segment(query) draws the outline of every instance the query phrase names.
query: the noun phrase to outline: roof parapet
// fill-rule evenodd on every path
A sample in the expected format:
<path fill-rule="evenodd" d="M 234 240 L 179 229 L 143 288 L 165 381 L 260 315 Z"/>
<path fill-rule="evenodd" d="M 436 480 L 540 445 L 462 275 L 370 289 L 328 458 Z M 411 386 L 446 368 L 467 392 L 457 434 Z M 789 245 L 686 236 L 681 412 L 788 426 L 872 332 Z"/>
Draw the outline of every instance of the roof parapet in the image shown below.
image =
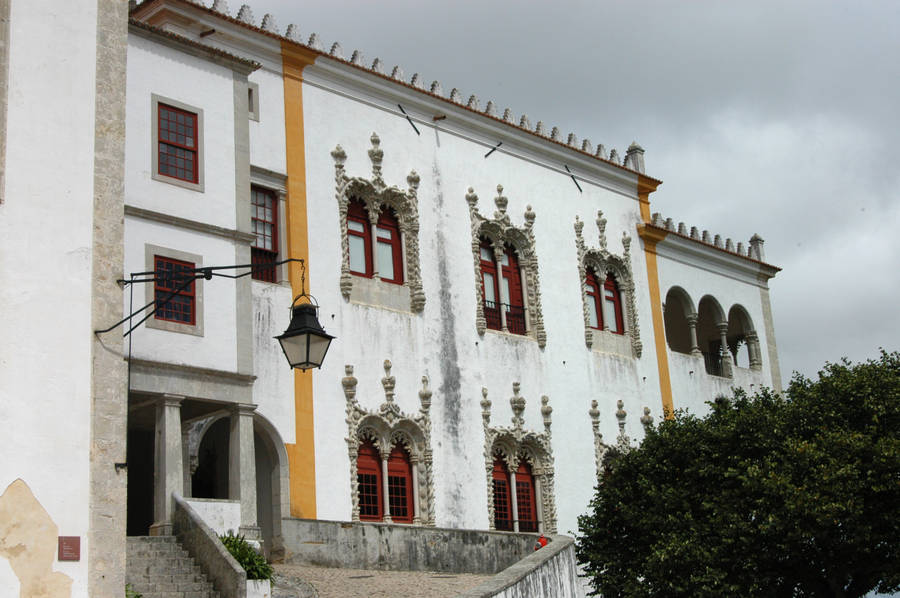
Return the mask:
<path fill-rule="evenodd" d="M 746 249 L 743 242 L 735 242 L 730 238 L 723 239 L 719 234 L 712 235 L 708 230 L 700 230 L 695 226 L 688 228 L 684 222 L 680 222 L 676 225 L 672 218 L 663 218 L 659 212 L 654 212 L 651 218 L 651 225 L 655 227 L 694 241 L 746 258 L 765 263 L 765 255 L 763 247 L 764 241 L 757 233 L 750 238 Z"/>

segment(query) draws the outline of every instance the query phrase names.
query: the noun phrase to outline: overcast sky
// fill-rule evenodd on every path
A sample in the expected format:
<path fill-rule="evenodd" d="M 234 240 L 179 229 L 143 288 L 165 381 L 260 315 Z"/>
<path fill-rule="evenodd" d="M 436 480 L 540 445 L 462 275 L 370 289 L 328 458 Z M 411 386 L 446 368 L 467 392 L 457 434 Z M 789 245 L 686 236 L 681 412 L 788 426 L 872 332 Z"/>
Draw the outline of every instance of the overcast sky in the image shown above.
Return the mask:
<path fill-rule="evenodd" d="M 734 2 L 616 1 L 428 1 L 252 0 L 257 23 L 269 11 L 282 31 L 293 21 L 305 39 L 316 31 L 327 47 L 339 40 L 347 57 L 358 48 L 368 63 L 379 56 L 389 68 L 398 63 L 408 78 L 417 71 L 427 81 L 440 80 L 445 93 L 457 86 L 466 98 L 472 93 L 530 118 L 621 152 L 635 139 L 645 148 L 646 173 L 665 182 L 651 197 L 652 210 L 745 243 L 756 232 L 766 240 L 767 261 L 784 268 L 770 284 L 783 381 L 795 370 L 812 377 L 824 363 L 846 356 L 856 361 L 877 355 L 878 347 L 900 350 L 900 322 L 896 299 L 900 292 L 900 151 L 896 137 L 900 131 L 900 2 L 759 1 Z"/>

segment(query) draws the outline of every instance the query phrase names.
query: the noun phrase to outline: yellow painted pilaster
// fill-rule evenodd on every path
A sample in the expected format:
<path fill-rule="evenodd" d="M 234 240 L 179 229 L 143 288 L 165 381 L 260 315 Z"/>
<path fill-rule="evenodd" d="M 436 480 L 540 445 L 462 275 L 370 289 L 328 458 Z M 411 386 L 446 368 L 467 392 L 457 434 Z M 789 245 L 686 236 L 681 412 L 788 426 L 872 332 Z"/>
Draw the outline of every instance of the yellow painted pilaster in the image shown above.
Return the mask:
<path fill-rule="evenodd" d="M 306 264 L 306 284 L 310 285 L 314 264 L 309 263 L 309 255 L 304 126 L 303 115 L 302 76 L 304 68 L 314 62 L 316 54 L 288 43 L 282 43 L 285 118 L 287 187 L 286 209 L 288 257 L 303 259 Z M 313 386 L 312 371 L 294 370 L 295 410 L 295 444 L 286 444 L 289 463 L 290 487 L 290 513 L 292 517 L 316 518 L 315 436 L 314 431 Z M 301 292 L 301 270 L 299 264 L 291 263 L 289 273 L 294 296 Z"/>
<path fill-rule="evenodd" d="M 649 196 L 658 186 L 660 182 L 638 174 L 638 194 L 641 216 L 644 224 L 640 226 L 638 232 L 643 242 L 647 268 L 648 286 L 649 291 L 661 396 L 664 416 L 667 420 L 673 417 L 674 411 L 667 351 L 664 320 L 659 282 L 656 246 L 667 235 L 666 231 L 647 227 L 651 219 Z"/>

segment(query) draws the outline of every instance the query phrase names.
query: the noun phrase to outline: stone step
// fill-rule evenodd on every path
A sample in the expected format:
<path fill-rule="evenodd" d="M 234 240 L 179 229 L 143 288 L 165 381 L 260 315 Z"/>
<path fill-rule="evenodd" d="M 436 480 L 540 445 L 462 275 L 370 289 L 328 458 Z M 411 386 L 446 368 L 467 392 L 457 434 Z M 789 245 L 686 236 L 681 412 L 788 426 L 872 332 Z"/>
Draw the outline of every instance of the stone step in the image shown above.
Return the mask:
<path fill-rule="evenodd" d="M 127 541 L 126 562 L 126 581 L 145 598 L 220 598 L 218 593 L 189 555 L 177 542 L 173 536 L 129 537 Z"/>

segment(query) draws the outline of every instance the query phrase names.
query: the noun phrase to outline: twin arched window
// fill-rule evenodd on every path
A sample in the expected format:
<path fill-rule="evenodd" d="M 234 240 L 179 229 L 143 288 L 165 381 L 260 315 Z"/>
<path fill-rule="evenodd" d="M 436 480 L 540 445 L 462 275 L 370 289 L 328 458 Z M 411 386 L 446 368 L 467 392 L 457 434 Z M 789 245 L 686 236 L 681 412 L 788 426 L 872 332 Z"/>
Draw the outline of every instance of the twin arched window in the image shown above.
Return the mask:
<path fill-rule="evenodd" d="M 492 244 L 482 237 L 480 246 L 483 306 L 487 329 L 502 330 L 505 322 L 506 330 L 511 333 L 523 335 L 527 333 L 526 326 L 524 298 L 518 257 L 511 245 L 505 245 L 499 260 L 500 271 L 498 276 L 498 260 Z"/>
<path fill-rule="evenodd" d="M 348 203 L 347 222 L 347 230 L 350 259 L 350 273 L 372 278 L 377 272 L 382 281 L 397 284 L 404 284 L 403 269 L 402 246 L 399 222 L 394 212 L 390 207 L 384 206 L 379 214 L 373 239 L 371 223 L 364 205 L 361 201 L 354 199 Z"/>
<path fill-rule="evenodd" d="M 617 282 L 612 273 L 608 273 L 601 289 L 601 285 L 593 269 L 586 267 L 586 280 L 589 324 L 591 328 L 602 330 L 607 327 L 609 331 L 618 334 L 625 334 L 621 295 Z"/>
<path fill-rule="evenodd" d="M 357 464 L 357 478 L 360 521 L 383 521 L 388 514 L 391 521 L 399 523 L 412 523 L 414 515 L 412 466 L 408 451 L 399 444 L 394 446 L 386 462 L 382 461 L 380 454 L 370 439 L 359 445 Z M 384 499 L 385 483 L 384 475 L 386 470 L 387 477 L 387 506 Z"/>
<path fill-rule="evenodd" d="M 507 466 L 503 460 L 495 457 L 493 471 L 494 529 L 503 531 L 537 532 L 539 528 L 535 495 L 535 485 L 530 465 L 525 460 L 521 460 L 514 476 L 510 476 Z"/>

